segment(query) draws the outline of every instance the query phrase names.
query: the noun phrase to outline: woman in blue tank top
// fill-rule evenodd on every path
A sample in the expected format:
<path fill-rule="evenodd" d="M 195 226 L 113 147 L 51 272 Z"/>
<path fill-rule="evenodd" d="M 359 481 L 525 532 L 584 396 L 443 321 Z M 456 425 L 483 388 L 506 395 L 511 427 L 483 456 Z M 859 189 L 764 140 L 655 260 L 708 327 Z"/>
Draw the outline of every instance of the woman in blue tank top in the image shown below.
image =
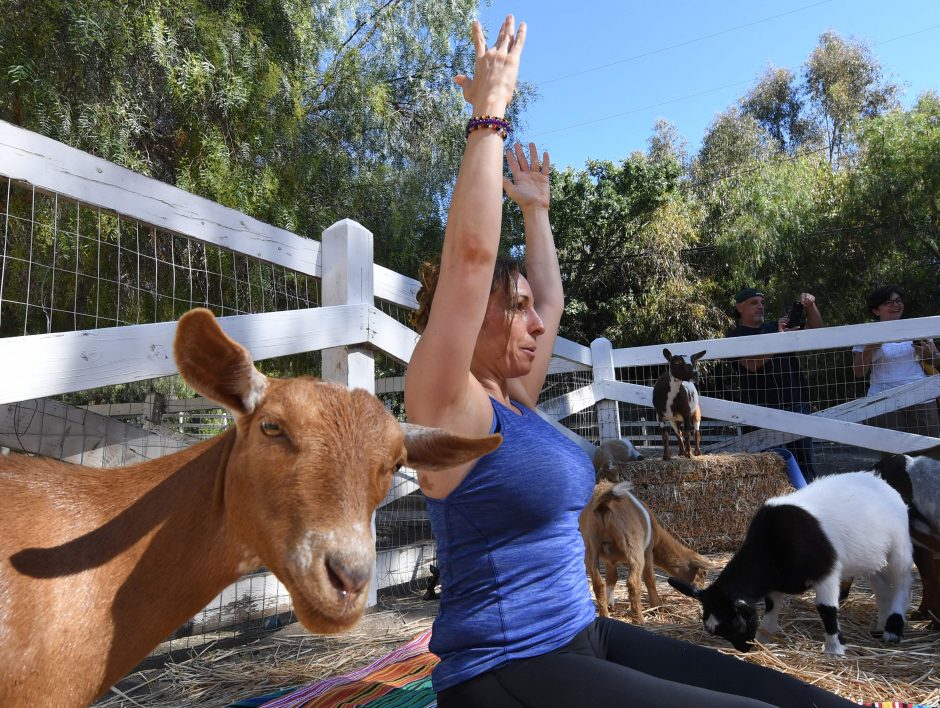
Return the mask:
<path fill-rule="evenodd" d="M 527 153 L 518 143 L 505 152 L 512 179 L 502 178 L 502 151 L 508 125 L 503 117 L 514 91 L 526 28 L 507 16 L 493 47 L 488 49 L 479 22 L 474 22 L 475 75 L 455 77 L 473 111 L 467 130 L 467 142 L 449 212 L 440 267 L 424 266 L 414 323 L 421 335 L 408 367 L 404 400 L 410 422 L 443 427 L 472 436 L 497 431 L 504 435 L 501 447 L 479 460 L 442 472 L 418 471 L 421 487 L 428 500 L 441 574 L 441 601 L 430 647 L 442 659 L 432 675 L 440 706 L 596 706 L 611 702 L 645 706 L 850 706 L 854 704 L 782 674 L 695 645 L 662 637 L 621 621 L 597 618 L 588 585 L 578 518 L 591 495 L 595 475 L 588 455 L 534 411 L 547 373 L 563 309 L 562 283 L 549 221 L 549 157 L 530 144 Z M 497 259 L 503 191 L 522 209 L 525 227 L 525 276 L 517 263 Z"/>

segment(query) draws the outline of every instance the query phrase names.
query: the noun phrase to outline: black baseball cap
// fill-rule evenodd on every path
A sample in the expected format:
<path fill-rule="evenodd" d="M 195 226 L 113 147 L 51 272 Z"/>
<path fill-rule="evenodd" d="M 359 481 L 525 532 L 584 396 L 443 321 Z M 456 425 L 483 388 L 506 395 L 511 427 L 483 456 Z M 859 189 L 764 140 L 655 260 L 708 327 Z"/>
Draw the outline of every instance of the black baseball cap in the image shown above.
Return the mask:
<path fill-rule="evenodd" d="M 736 305 L 754 297 L 765 297 L 764 293 L 760 290 L 756 288 L 744 288 L 738 292 L 735 298 Z"/>

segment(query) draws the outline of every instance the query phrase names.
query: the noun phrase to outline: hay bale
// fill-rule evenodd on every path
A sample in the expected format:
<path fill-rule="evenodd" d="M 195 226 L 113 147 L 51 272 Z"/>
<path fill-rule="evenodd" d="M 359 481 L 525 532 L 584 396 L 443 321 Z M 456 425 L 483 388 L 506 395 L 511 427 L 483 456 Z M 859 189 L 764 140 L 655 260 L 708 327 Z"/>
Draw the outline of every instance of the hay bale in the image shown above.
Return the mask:
<path fill-rule="evenodd" d="M 735 552 L 743 539 L 751 517 L 765 499 L 792 491 L 782 457 L 773 452 L 705 455 L 689 459 L 681 457 L 670 460 L 651 459 L 617 464 L 617 470 L 621 478 L 632 482 L 636 496 L 643 500 L 656 515 L 660 522 L 685 544 L 701 553 Z"/>

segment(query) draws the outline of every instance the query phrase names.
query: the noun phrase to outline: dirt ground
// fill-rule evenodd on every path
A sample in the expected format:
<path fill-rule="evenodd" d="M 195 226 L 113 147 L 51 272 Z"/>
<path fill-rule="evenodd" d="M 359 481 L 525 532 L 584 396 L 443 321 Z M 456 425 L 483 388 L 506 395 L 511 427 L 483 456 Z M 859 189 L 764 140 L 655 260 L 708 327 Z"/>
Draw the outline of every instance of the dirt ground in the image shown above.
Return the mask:
<path fill-rule="evenodd" d="M 288 625 L 264 637 L 238 647 L 208 646 L 192 656 L 136 672 L 121 682 L 95 706 L 143 706 L 162 708 L 173 706 L 226 706 L 234 701 L 265 694 L 277 689 L 296 687 L 363 667 L 408 641 L 430 627 L 438 608 L 438 601 L 425 601 L 418 592 L 404 596 L 380 598 L 379 605 L 366 613 L 354 630 L 341 635 L 313 636 L 297 624 Z M 643 609 L 648 631 L 708 646 L 748 661 L 780 670 L 854 700 L 907 701 L 940 706 L 940 671 L 936 671 L 940 649 L 940 632 L 931 629 L 926 621 L 910 621 L 901 645 L 883 645 L 870 635 L 875 609 L 870 587 L 858 582 L 840 610 L 840 622 L 849 648 L 845 658 L 828 657 L 822 653 L 822 626 L 810 594 L 792 598 L 781 614 L 781 631 L 749 654 L 739 654 L 722 640 L 707 635 L 702 628 L 699 603 L 672 590 L 657 571 L 657 585 L 664 606 L 650 609 L 644 590 Z M 627 622 L 629 603 L 623 583 L 617 586 L 617 604 L 611 616 Z M 920 583 L 916 580 L 912 609 L 919 603 Z M 729 554 L 711 557 L 719 566 L 727 562 Z"/>

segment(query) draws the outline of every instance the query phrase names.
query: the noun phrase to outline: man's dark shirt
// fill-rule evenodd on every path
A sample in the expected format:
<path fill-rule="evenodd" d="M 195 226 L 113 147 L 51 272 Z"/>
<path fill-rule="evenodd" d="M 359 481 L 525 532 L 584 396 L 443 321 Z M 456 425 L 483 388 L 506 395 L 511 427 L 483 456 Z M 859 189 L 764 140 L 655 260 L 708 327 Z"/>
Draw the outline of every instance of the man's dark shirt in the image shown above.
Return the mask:
<path fill-rule="evenodd" d="M 774 355 L 760 368 L 755 372 L 751 372 L 737 362 L 741 390 L 744 402 L 751 404 L 781 409 L 790 409 L 797 404 L 810 402 L 808 382 L 802 374 L 798 359 L 795 355 L 788 353 Z M 778 332 L 777 323 L 764 322 L 760 327 L 750 327 L 739 324 L 727 333 L 726 337 L 734 337 L 773 333 Z"/>

